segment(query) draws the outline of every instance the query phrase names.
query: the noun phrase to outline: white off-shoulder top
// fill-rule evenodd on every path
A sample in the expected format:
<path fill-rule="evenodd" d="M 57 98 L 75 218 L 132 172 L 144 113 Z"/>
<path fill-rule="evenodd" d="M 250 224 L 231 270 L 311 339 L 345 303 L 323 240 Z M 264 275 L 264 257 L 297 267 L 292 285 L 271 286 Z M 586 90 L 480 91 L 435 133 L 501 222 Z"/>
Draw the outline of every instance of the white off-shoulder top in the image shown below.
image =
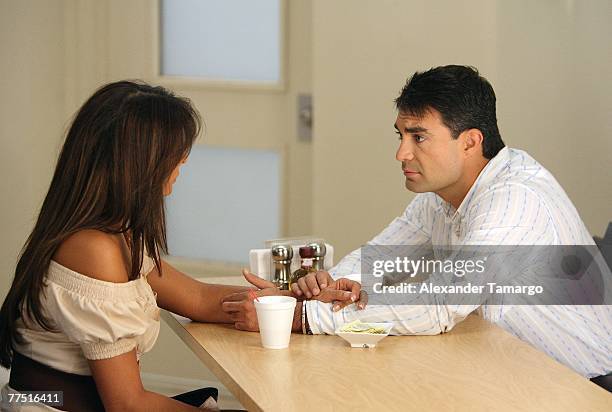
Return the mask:
<path fill-rule="evenodd" d="M 43 312 L 57 332 L 45 331 L 38 323 L 19 318 L 16 331 L 24 338 L 24 343 L 16 346 L 18 352 L 28 357 L 58 370 L 74 374 L 91 375 L 87 360 L 95 360 L 111 358 L 128 352 L 135 348 L 138 358 L 152 348 L 158 336 L 160 327 L 159 315 L 160 311 L 156 302 L 156 295 L 145 278 L 154 267 L 153 259 L 145 255 L 140 278 L 124 283 L 115 283 L 95 279 L 69 269 L 52 260 L 48 270 L 41 300 Z"/>

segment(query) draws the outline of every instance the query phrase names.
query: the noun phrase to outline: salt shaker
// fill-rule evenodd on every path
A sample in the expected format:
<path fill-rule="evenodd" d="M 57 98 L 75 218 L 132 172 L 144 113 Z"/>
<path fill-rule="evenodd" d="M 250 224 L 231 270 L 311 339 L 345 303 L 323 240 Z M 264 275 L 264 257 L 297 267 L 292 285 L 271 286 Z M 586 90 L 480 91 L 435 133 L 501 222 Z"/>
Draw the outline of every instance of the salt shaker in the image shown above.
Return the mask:
<path fill-rule="evenodd" d="M 293 256 L 293 250 L 290 246 L 282 245 L 278 245 L 271 248 L 272 261 L 274 266 L 274 273 L 273 282 L 280 290 L 289 290 L 289 282 L 291 274 L 291 264 Z"/>

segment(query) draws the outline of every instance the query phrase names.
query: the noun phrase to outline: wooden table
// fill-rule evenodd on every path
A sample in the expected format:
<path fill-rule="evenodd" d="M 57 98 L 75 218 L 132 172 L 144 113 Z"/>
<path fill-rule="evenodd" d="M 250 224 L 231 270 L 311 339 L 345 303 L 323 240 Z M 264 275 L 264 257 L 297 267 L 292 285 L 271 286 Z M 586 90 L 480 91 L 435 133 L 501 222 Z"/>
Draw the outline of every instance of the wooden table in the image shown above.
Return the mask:
<path fill-rule="evenodd" d="M 201 324 L 164 312 L 164 320 L 249 411 L 353 411 L 410 411 L 448 410 L 467 411 L 612 411 L 612 395 L 606 391 L 496 326 L 475 315 L 470 316 L 447 334 L 432 336 L 388 336 L 373 349 L 351 349 L 347 342 L 336 336 L 306 336 L 293 333 L 288 350 L 268 350 L 261 347 L 259 333 L 236 331 L 231 325 Z M 209 283 L 241 284 L 239 278 L 206 278 Z"/>

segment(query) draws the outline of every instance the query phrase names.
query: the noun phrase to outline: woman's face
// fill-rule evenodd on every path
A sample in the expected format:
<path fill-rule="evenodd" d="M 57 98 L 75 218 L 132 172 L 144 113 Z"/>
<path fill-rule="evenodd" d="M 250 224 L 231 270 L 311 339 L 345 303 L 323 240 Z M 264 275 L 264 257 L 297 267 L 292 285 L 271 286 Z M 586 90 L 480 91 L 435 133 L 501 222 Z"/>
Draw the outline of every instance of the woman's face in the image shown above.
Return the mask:
<path fill-rule="evenodd" d="M 166 181 L 164 185 L 163 191 L 163 195 L 166 196 L 170 195 L 172 193 L 173 185 L 175 182 L 180 173 L 180 167 L 187 162 L 187 157 L 185 157 L 174 169 L 167 180 Z"/>

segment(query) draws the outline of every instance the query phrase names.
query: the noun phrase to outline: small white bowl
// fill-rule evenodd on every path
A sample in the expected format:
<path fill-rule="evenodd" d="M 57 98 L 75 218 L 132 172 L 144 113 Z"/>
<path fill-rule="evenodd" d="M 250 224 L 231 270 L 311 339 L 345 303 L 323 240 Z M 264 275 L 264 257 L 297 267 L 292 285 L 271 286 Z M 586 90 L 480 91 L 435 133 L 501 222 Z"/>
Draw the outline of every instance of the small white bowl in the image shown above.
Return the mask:
<path fill-rule="evenodd" d="M 344 325 L 335 330 L 335 334 L 341 337 L 349 343 L 354 348 L 374 348 L 379 341 L 388 336 L 394 323 L 388 322 L 380 322 L 376 323 L 370 322 L 366 322 L 370 325 L 377 327 L 381 327 L 385 329 L 385 333 L 378 334 L 353 332 L 342 332 L 341 330 Z"/>

